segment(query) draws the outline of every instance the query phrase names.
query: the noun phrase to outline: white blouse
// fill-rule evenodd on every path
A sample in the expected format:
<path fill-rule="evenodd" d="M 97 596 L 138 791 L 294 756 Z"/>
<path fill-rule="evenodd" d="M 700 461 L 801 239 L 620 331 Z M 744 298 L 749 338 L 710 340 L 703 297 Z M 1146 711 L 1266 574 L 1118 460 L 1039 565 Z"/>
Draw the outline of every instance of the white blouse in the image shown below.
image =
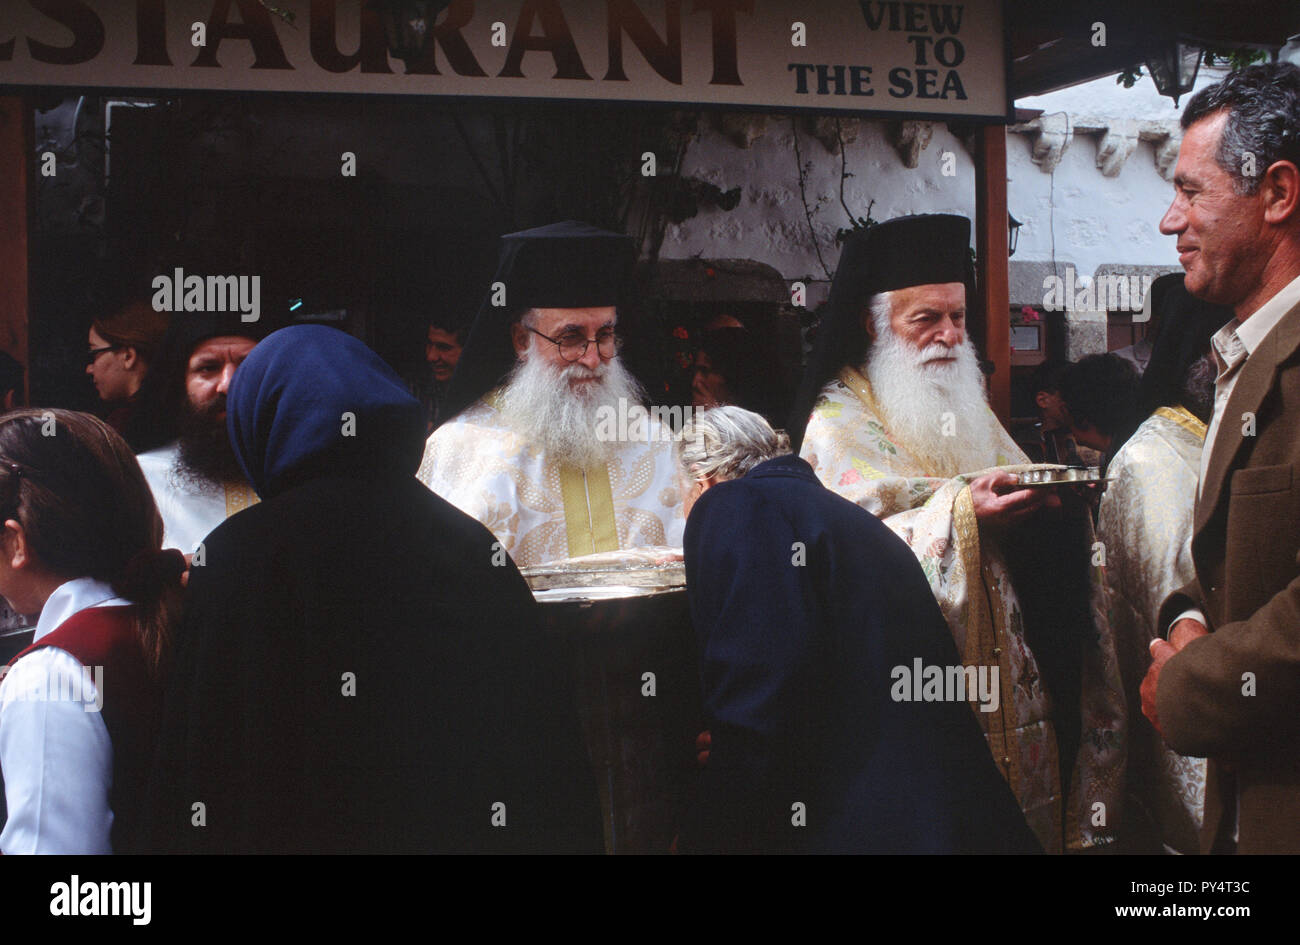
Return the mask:
<path fill-rule="evenodd" d="M 72 655 L 56 647 L 45 647 L 17 660 L 0 681 L 0 770 L 3 774 L 7 817 L 0 838 L 0 850 L 5 854 L 36 853 L 71 854 L 111 854 L 110 836 L 114 816 L 109 804 L 113 764 L 112 744 L 102 716 L 100 694 L 92 677 Z M 38 642 L 80 611 L 93 607 L 130 605 L 129 601 L 116 597 L 108 584 L 89 578 L 80 578 L 61 584 L 45 602 L 32 641 Z"/>

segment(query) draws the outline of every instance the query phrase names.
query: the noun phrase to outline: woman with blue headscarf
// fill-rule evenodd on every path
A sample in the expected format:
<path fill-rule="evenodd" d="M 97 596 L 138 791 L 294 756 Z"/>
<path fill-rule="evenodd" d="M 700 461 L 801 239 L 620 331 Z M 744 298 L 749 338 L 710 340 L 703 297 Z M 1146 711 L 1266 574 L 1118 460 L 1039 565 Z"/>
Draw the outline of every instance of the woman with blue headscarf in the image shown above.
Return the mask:
<path fill-rule="evenodd" d="M 159 753 L 152 786 L 153 838 L 158 849 L 200 852 L 412 852 L 600 849 L 594 789 L 567 702 L 546 671 L 531 594 L 489 531 L 426 489 L 414 477 L 425 439 L 421 407 L 390 368 L 361 342 L 331 327 L 302 325 L 273 332 L 244 360 L 229 389 L 227 425 L 236 455 L 262 502 L 227 520 L 204 540 L 204 565 L 191 569 L 189 606 L 170 672 Z"/>

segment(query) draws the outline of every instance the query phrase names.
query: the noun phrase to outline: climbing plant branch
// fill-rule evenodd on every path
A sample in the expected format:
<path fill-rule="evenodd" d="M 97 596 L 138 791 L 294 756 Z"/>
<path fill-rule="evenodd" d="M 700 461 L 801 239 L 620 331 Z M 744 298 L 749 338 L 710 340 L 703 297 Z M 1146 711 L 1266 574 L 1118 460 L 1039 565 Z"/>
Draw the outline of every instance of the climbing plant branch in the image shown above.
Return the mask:
<path fill-rule="evenodd" d="M 794 147 L 798 174 L 799 190 L 811 239 L 818 261 L 828 280 L 832 279 L 832 274 L 824 260 L 812 221 L 813 211 L 808 202 L 806 190 L 806 175 L 808 167 L 804 163 L 802 158 L 799 144 L 798 123 L 798 116 L 791 116 Z"/>

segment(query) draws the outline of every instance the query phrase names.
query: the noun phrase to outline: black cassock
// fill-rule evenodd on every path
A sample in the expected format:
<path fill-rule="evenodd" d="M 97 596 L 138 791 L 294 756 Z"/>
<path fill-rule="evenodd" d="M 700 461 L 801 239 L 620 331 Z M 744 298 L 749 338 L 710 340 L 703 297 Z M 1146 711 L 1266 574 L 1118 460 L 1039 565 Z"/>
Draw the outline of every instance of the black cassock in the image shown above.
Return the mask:
<path fill-rule="evenodd" d="M 601 833 L 595 790 L 560 671 L 543 650 L 535 604 L 522 577 L 487 529 L 426 489 L 412 476 L 425 430 L 418 405 L 365 346 L 334 329 L 300 325 L 269 336 L 238 369 L 229 399 L 236 451 L 264 501 L 223 522 L 203 542 L 204 563 L 191 569 L 189 610 L 177 636 L 148 808 L 153 849 L 185 852 L 385 852 L 601 850 Z M 350 437 L 338 420 L 346 411 L 356 420 Z"/>
<path fill-rule="evenodd" d="M 1039 847 L 994 763 L 968 703 L 894 700 L 895 667 L 960 665 L 960 658 L 921 567 L 906 545 L 870 513 L 824 488 L 806 462 L 792 455 L 762 463 L 741 479 L 718 484 L 698 499 L 685 528 L 685 560 L 691 611 L 699 641 L 705 714 L 712 736 L 711 752 L 678 844 L 688 852 L 1037 852 Z"/>

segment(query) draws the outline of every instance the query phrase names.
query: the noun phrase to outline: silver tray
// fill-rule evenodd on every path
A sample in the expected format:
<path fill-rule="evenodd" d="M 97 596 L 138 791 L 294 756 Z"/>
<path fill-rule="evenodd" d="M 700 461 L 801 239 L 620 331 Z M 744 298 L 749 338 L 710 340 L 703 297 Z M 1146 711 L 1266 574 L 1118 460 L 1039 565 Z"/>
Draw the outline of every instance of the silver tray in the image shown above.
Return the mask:
<path fill-rule="evenodd" d="M 1020 488 L 1038 488 L 1071 485 L 1084 485 L 1109 482 L 1113 480 L 1101 476 L 1100 467 L 1074 467 L 1058 466 L 1056 467 L 1041 467 L 1027 470 L 1018 474 Z"/>
<path fill-rule="evenodd" d="M 623 600 L 631 598 L 643 598 L 682 592 L 686 589 L 684 583 L 676 586 L 655 587 L 624 585 L 615 585 L 584 587 L 562 587 L 546 589 L 533 589 L 533 597 L 540 603 L 590 603 L 609 600 Z"/>

